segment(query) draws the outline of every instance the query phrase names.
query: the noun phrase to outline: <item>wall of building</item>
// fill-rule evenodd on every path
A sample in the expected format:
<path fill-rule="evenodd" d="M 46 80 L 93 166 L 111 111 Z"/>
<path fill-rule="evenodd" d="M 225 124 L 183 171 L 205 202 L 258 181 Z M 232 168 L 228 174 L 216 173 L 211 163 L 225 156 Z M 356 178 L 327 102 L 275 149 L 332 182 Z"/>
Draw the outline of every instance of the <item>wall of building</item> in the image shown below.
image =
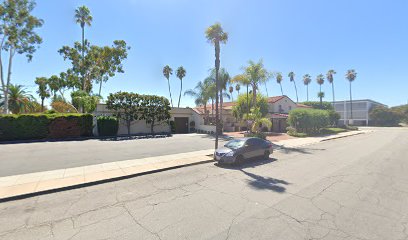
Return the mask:
<path fill-rule="evenodd" d="M 352 102 L 352 109 L 353 115 L 352 119 L 353 121 L 352 125 L 369 125 L 370 123 L 369 112 L 370 114 L 371 109 L 377 106 L 384 106 L 386 105 L 369 100 L 356 100 Z M 334 110 L 340 114 L 340 118 L 339 123 L 342 124 L 348 124 L 351 118 L 351 105 L 350 101 L 343 101 L 339 102 L 335 102 L 334 105 Z"/>
<path fill-rule="evenodd" d="M 274 103 L 269 103 L 268 105 L 268 109 L 270 113 L 289 113 L 290 110 L 297 108 L 297 105 L 292 100 L 285 96 L 285 97 Z"/>

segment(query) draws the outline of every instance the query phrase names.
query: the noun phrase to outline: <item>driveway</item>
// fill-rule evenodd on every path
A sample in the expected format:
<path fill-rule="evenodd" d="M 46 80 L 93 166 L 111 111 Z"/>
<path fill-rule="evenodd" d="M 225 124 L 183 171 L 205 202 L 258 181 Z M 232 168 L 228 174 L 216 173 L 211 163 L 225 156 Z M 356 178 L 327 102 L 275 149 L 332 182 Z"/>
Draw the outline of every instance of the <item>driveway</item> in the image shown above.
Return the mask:
<path fill-rule="evenodd" d="M 164 138 L 114 141 L 108 140 L 95 140 L 73 141 L 48 142 L 10 144 L 0 144 L 0 177 L 36 172 L 83 166 L 117 161 L 134 159 L 197 151 L 210 149 L 214 148 L 214 137 L 202 134 L 187 134 Z M 220 144 L 224 144 L 222 138 Z"/>
<path fill-rule="evenodd" d="M 285 240 L 316 239 L 328 240 L 353 239 L 391 240 L 408 239 L 408 149 L 408 129 L 380 129 L 375 132 L 316 144 L 301 148 L 277 152 L 268 160 L 250 162 L 239 168 L 223 168 L 210 164 L 178 169 L 105 184 L 51 194 L 0 204 L 0 239 L 36 240 L 53 239 L 95 239 L 159 239 L 163 240 L 180 239 L 281 239 Z"/>

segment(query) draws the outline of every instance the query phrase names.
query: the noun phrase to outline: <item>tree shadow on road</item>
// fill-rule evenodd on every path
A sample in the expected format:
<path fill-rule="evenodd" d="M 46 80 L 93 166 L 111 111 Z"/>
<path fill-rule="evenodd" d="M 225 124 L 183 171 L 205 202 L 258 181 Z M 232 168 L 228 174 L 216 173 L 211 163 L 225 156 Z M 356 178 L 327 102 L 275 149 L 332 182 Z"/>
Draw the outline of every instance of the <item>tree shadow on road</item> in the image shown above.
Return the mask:
<path fill-rule="evenodd" d="M 217 165 L 220 167 L 233 170 L 238 170 L 251 178 L 247 180 L 248 185 L 255 189 L 262 190 L 270 190 L 275 192 L 282 193 L 286 191 L 285 185 L 289 185 L 290 183 L 284 180 L 270 177 L 266 177 L 253 173 L 247 171 L 246 169 L 256 168 L 256 167 L 275 162 L 278 159 L 272 158 L 267 159 L 257 160 L 249 160 L 251 161 L 238 166 L 229 166 Z"/>
<path fill-rule="evenodd" d="M 274 149 L 279 150 L 284 153 L 286 154 L 295 153 L 308 154 L 312 154 L 314 150 L 315 151 L 325 151 L 326 149 L 317 148 L 313 148 L 297 147 L 286 147 L 282 145 L 276 145 L 275 144 Z"/>

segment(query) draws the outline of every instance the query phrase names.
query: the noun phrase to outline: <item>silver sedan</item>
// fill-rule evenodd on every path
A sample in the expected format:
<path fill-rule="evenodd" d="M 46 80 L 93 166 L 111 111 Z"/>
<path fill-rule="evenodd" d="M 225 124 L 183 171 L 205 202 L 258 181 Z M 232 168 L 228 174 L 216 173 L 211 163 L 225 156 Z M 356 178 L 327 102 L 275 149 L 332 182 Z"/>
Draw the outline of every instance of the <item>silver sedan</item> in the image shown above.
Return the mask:
<path fill-rule="evenodd" d="M 221 148 L 217 149 L 214 153 L 214 160 L 222 164 L 222 163 L 231 164 L 240 163 L 247 159 L 259 157 L 264 157 L 266 160 L 273 151 L 272 144 L 270 141 L 257 138 L 241 138 L 239 139 L 235 139 L 228 142 Z"/>

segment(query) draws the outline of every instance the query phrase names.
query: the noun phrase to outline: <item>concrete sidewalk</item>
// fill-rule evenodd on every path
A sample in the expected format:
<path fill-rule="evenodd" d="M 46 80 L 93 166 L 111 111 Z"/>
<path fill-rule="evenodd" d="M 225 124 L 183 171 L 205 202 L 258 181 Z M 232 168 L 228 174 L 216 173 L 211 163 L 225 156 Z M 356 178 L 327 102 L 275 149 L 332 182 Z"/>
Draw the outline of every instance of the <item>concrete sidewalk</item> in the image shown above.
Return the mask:
<path fill-rule="evenodd" d="M 211 162 L 212 160 L 213 149 L 204 150 L 177 154 L 114 162 L 72 168 L 10 176 L 0 178 L 0 202 L 29 196 L 37 194 L 51 192 L 60 189 L 79 187 L 109 181 L 123 179 L 129 177 L 155 172 L 187 166 Z M 373 130 L 364 130 L 342 133 L 331 136 L 321 137 L 299 138 L 280 141 L 276 150 L 299 147 L 329 140 L 340 138 L 371 132 Z"/>

